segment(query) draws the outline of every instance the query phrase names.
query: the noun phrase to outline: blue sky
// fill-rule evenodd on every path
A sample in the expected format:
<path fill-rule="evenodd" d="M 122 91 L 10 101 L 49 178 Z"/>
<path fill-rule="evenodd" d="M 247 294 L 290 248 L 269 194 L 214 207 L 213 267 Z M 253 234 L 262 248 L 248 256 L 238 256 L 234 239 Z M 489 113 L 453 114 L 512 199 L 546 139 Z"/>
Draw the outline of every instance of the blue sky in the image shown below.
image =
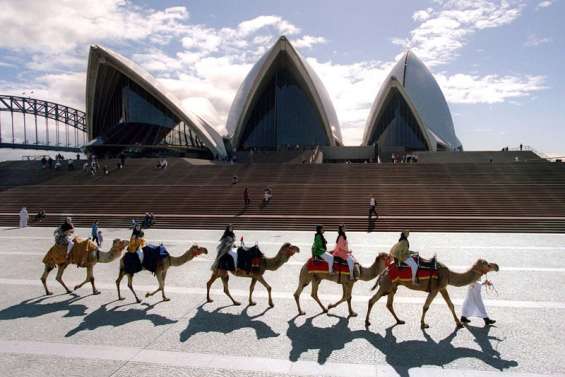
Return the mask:
<path fill-rule="evenodd" d="M 346 144 L 354 145 L 360 142 L 370 106 L 383 80 L 399 55 L 409 47 L 431 68 L 448 101 L 458 135 L 466 150 L 487 150 L 524 144 L 551 155 L 565 156 L 564 76 L 562 67 L 565 60 L 564 26 L 565 0 L 510 1 L 464 0 L 397 1 L 226 1 L 140 1 L 104 0 L 91 1 L 25 0 L 20 1 L 0 0 L 0 93 L 34 92 L 35 97 L 52 100 L 84 109 L 85 73 L 89 44 L 97 43 L 114 49 L 147 69 L 189 108 L 204 113 L 222 133 L 228 110 L 237 89 L 253 63 L 268 49 L 279 35 L 286 34 L 318 73 L 334 101 Z"/>

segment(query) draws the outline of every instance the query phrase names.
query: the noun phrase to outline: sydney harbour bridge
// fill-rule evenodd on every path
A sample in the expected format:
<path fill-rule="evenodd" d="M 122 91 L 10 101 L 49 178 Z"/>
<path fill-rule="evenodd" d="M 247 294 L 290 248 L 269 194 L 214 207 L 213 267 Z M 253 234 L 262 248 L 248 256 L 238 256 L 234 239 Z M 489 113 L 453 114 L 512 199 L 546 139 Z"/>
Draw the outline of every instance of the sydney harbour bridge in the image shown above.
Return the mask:
<path fill-rule="evenodd" d="M 24 96 L 0 95 L 0 148 L 52 150 L 71 152 L 78 152 L 83 145 L 88 141 L 87 137 L 86 116 L 85 112 L 68 106 L 48 101 Z"/>

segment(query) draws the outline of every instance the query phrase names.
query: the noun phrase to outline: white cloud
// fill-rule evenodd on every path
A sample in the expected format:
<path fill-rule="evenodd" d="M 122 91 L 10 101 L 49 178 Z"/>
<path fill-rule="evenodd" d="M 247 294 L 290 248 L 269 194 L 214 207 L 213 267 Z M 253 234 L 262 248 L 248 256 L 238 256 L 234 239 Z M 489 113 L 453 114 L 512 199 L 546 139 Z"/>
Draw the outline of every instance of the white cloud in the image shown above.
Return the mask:
<path fill-rule="evenodd" d="M 304 35 L 304 36 L 298 39 L 294 40 L 291 41 L 296 48 L 310 48 L 315 45 L 318 44 L 322 44 L 327 42 L 325 38 L 320 36 L 318 36 Z"/>
<path fill-rule="evenodd" d="M 553 40 L 551 38 L 538 36 L 535 34 L 530 34 L 524 44 L 527 47 L 536 47 L 540 45 L 549 43 Z"/>
<path fill-rule="evenodd" d="M 520 15 L 523 6 L 519 3 L 512 3 L 505 0 L 496 1 L 480 0 L 450 0 L 446 1 L 438 1 L 439 10 L 430 9 L 414 13 L 413 19 L 421 23 L 416 29 L 412 30 L 408 39 L 394 38 L 393 43 L 402 45 L 407 48 L 411 48 L 428 66 L 445 64 L 457 57 L 457 51 L 463 47 L 468 37 L 472 34 L 483 29 L 499 27 L 511 23 Z"/>
<path fill-rule="evenodd" d="M 545 80 L 544 76 L 527 76 L 523 77 L 511 76 L 489 75 L 483 76 L 464 74 L 456 74 L 449 76 L 442 74 L 436 74 L 435 77 L 441 87 L 449 102 L 453 103 L 472 104 L 484 103 L 488 104 L 501 103 L 514 98 L 527 97 L 533 93 L 547 88 L 544 84 Z"/>
<path fill-rule="evenodd" d="M 238 26 L 238 31 L 244 36 L 251 34 L 267 27 L 272 27 L 280 34 L 292 35 L 296 34 L 300 32 L 299 28 L 278 16 L 274 16 L 259 16 L 255 18 L 241 22 Z"/>
<path fill-rule="evenodd" d="M 553 3 L 553 1 L 551 0 L 544 0 L 546 1 L 542 1 L 537 4 L 536 9 L 537 10 L 544 8 L 546 8 L 550 7 Z"/>

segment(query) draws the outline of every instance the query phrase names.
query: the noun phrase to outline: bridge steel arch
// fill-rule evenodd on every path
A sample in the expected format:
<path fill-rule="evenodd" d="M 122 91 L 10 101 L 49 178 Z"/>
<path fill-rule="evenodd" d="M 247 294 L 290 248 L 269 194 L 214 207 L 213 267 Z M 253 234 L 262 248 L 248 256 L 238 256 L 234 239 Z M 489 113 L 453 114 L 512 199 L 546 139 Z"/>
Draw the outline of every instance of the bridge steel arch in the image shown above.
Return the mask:
<path fill-rule="evenodd" d="M 0 119 L 0 148 L 42 149 L 78 152 L 81 146 L 87 143 L 86 113 L 82 111 L 65 105 L 29 97 L 6 95 L 0 95 L 0 112 L 10 112 L 10 120 L 7 124 Z M 14 119 L 15 112 L 23 115 L 23 143 L 16 140 L 16 126 Z M 26 115 L 33 115 L 33 124 L 29 126 L 26 120 Z M 38 117 L 45 120 L 44 128 L 38 124 Z M 44 141 L 40 142 L 40 135 L 45 136 Z M 53 120 L 54 124 L 49 125 L 49 120 Z M 60 124 L 64 125 L 61 130 Z M 4 134 L 9 135 L 7 139 Z"/>

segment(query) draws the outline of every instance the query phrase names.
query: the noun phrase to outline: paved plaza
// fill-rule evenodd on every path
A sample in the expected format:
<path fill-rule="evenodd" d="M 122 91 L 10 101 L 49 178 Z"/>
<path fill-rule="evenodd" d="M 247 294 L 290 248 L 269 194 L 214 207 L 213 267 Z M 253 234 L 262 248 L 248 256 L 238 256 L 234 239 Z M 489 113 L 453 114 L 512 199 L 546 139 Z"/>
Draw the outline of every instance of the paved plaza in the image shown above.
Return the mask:
<path fill-rule="evenodd" d="M 438 295 L 428 314 L 429 330 L 421 331 L 419 318 L 425 295 L 400 287 L 395 303 L 396 311 L 407 324 L 397 327 L 383 300 L 374 307 L 369 329 L 363 325 L 372 282 L 358 282 L 354 289 L 353 307 L 360 316 L 348 320 L 346 304 L 322 314 L 310 295 L 309 286 L 302 294 L 302 305 L 307 315 L 298 317 L 292 294 L 296 288 L 299 270 L 309 256 L 313 232 L 245 231 L 236 229 L 236 237 L 243 235 L 247 244 L 257 243 L 266 255 L 274 255 L 283 242 L 290 241 L 302 250 L 276 272 L 266 272 L 265 278 L 273 288 L 274 308 L 268 309 L 265 289 L 258 284 L 255 290 L 256 306 L 246 307 L 249 279 L 230 277 L 231 292 L 243 305 L 235 307 L 224 294 L 219 279 L 212 288 L 213 303 L 205 304 L 205 288 L 220 231 L 148 230 L 145 238 L 153 243 L 163 242 L 172 255 L 179 255 L 193 243 L 205 246 L 209 253 L 179 267 L 170 267 L 166 289 L 171 302 L 160 302 L 160 294 L 136 304 L 124 278 L 122 285 L 125 301 L 116 301 L 115 281 L 119 262 L 96 265 L 94 272 L 101 295 L 93 296 L 89 285 L 70 295 L 65 293 L 51 273 L 48 283 L 54 295 L 45 297 L 39 278 L 43 270 L 41 259 L 53 242 L 52 228 L 0 228 L 2 266 L 0 277 L 0 376 L 133 376 L 148 375 L 187 376 L 486 376 L 503 371 L 514 376 L 564 375 L 565 317 L 565 235 L 418 233 L 410 234 L 411 248 L 431 257 L 435 252 L 441 262 L 458 271 L 464 271 L 479 257 L 500 264 L 501 271 L 489 275 L 498 292 L 486 292 L 486 306 L 497 325 L 487 328 L 477 318 L 467 327 L 458 331 L 444 301 Z M 377 252 L 388 251 L 399 235 L 395 233 L 349 233 L 350 245 L 361 264 L 370 265 Z M 156 278 L 144 270 L 135 276 L 134 285 L 140 297 L 156 287 Z M 320 286 L 320 298 L 327 304 L 342 296 L 338 284 L 325 281 Z M 70 288 L 84 279 L 85 270 L 70 266 L 63 277 Z M 112 238 L 130 238 L 128 229 L 104 229 L 106 251 Z M 449 287 L 458 314 L 467 288 Z M 336 233 L 327 231 L 326 236 L 332 248 Z M 88 229 L 77 229 L 79 235 L 88 236 Z"/>

